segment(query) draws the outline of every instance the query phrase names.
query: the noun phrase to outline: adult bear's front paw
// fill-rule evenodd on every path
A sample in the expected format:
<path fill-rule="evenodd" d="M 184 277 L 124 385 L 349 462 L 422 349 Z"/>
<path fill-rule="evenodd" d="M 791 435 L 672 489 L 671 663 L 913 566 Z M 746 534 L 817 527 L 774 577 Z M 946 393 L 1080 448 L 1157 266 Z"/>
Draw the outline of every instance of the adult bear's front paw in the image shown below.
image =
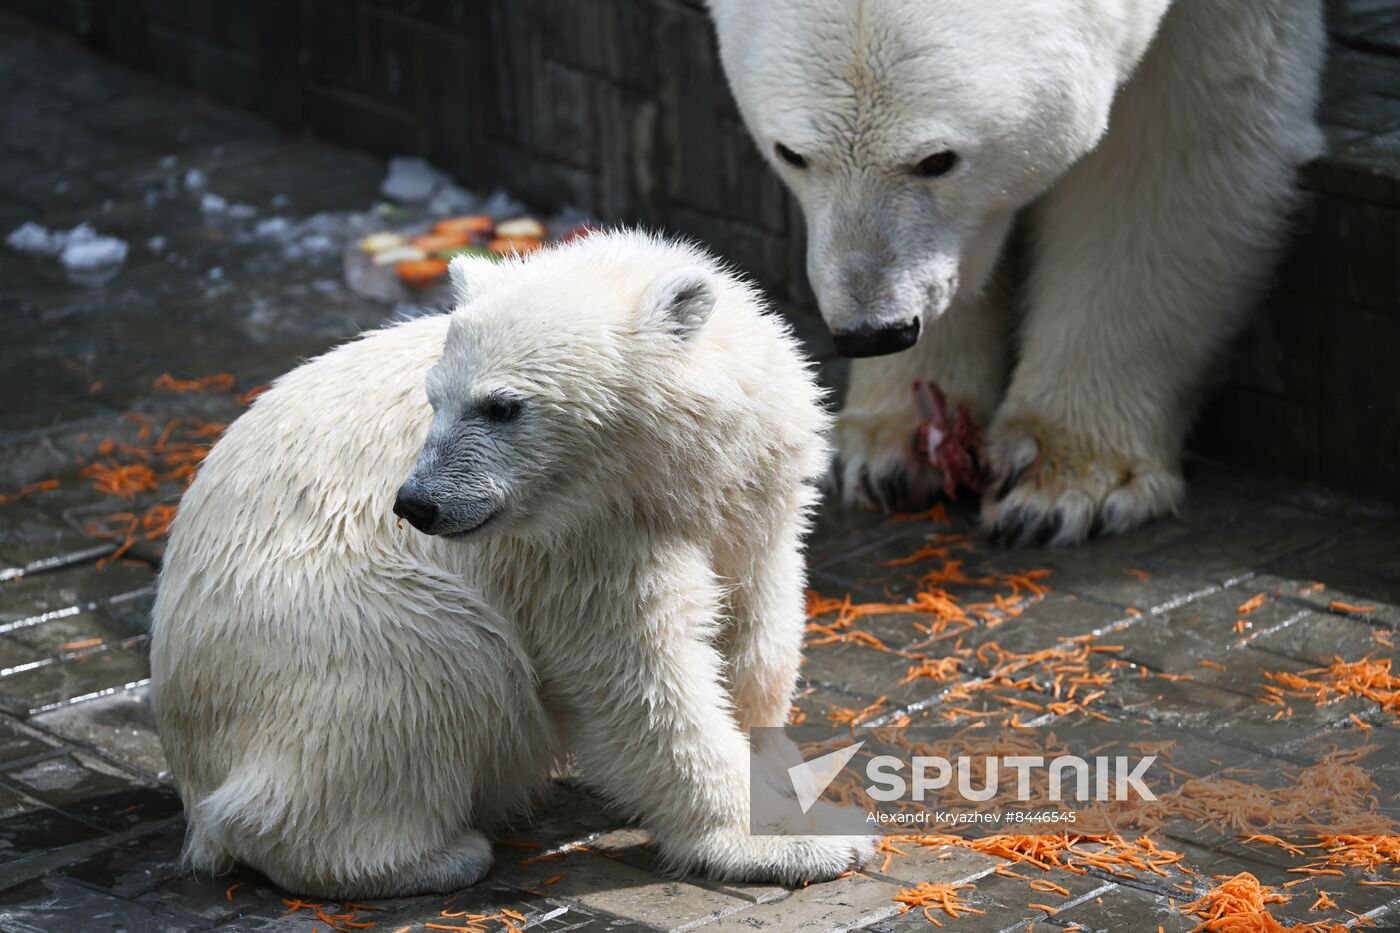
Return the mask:
<path fill-rule="evenodd" d="M 1000 418 L 991 433 L 990 456 L 994 476 L 983 499 L 982 518 L 984 528 L 999 542 L 1020 545 L 1034 543 L 1073 544 L 1099 534 L 1118 534 L 1176 510 L 1185 489 L 1180 474 L 1149 455 L 1126 452 L 1096 438 L 1055 429 L 1045 419 L 1023 414 Z"/>
<path fill-rule="evenodd" d="M 890 410 L 872 411 L 845 409 L 838 416 L 834 432 L 837 454 L 832 471 L 832 482 L 843 503 L 850 507 L 877 507 L 885 511 L 916 510 L 928 507 L 942 488 L 942 475 L 919 456 L 917 445 L 918 416 L 911 405 Z"/>

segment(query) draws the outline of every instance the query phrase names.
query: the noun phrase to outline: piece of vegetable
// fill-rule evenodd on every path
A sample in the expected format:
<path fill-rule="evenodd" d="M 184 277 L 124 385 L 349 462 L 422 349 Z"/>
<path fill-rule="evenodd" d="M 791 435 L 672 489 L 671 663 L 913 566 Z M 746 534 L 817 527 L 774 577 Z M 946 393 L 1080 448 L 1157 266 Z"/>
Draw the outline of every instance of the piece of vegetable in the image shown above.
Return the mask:
<path fill-rule="evenodd" d="M 487 248 L 492 252 L 500 255 L 527 254 L 541 248 L 543 244 L 541 240 L 529 237 L 511 236 L 497 236 L 490 241 Z"/>
<path fill-rule="evenodd" d="M 405 241 L 403 237 L 392 232 L 382 231 L 365 236 L 359 243 L 359 248 L 365 253 L 374 254 L 403 245 Z"/>
<path fill-rule="evenodd" d="M 373 255 L 371 260 L 374 265 L 381 266 L 397 265 L 401 263 L 419 261 L 428 258 L 428 254 L 423 250 L 415 246 L 406 244 L 384 250 Z"/>
<path fill-rule="evenodd" d="M 455 248 L 469 243 L 470 238 L 466 233 L 458 232 L 451 233 L 434 233 L 414 238 L 410 243 L 427 253 L 432 253 Z"/>
<path fill-rule="evenodd" d="M 432 229 L 433 234 L 464 234 L 471 237 L 491 235 L 496 222 L 490 217 L 483 215 L 468 215 L 445 219 L 436 223 Z"/>
<path fill-rule="evenodd" d="M 519 217 L 498 224 L 495 229 L 496 237 L 513 238 L 519 237 L 543 240 L 549 235 L 543 224 L 531 217 Z"/>
<path fill-rule="evenodd" d="M 448 263 L 442 259 L 431 258 L 427 259 L 399 263 L 395 268 L 400 279 L 406 284 L 413 287 L 425 287 L 433 284 L 446 274 L 448 267 Z"/>

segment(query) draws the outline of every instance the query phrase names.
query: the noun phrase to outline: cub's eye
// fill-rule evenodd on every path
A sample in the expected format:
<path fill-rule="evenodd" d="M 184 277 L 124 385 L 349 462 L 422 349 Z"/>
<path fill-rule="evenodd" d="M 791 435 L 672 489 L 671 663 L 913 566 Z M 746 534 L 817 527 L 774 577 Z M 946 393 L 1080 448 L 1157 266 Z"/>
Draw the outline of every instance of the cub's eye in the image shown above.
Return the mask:
<path fill-rule="evenodd" d="M 807 166 L 806 158 L 781 143 L 775 143 L 774 150 L 779 159 L 796 169 L 805 169 Z"/>
<path fill-rule="evenodd" d="M 482 415 L 489 420 L 498 423 L 505 423 L 514 420 L 520 413 L 523 406 L 519 400 L 506 398 L 494 398 L 487 401 L 481 408 Z"/>
<path fill-rule="evenodd" d="M 949 149 L 926 157 L 913 168 L 914 175 L 925 178 L 932 178 L 944 175 L 951 171 L 958 162 L 958 155 Z"/>

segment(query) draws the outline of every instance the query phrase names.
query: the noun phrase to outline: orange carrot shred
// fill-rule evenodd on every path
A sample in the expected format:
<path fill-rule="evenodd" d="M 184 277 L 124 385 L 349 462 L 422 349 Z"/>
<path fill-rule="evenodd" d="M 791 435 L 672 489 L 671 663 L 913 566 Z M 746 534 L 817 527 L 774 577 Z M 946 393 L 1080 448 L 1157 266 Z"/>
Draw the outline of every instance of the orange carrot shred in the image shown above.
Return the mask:
<path fill-rule="evenodd" d="M 1268 598 L 1266 593 L 1261 592 L 1237 606 L 1236 611 L 1238 615 L 1247 615 L 1252 613 L 1262 607 Z"/>

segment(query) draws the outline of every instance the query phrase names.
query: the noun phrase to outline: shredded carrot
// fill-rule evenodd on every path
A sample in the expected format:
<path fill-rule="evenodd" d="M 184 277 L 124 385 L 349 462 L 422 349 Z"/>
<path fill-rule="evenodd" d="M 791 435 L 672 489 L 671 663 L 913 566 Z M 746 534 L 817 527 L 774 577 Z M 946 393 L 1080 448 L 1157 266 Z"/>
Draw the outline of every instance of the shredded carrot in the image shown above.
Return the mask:
<path fill-rule="evenodd" d="M 1238 615 L 1248 615 L 1254 612 L 1263 606 L 1268 598 L 1266 593 L 1261 592 L 1237 606 L 1236 611 Z"/>
<path fill-rule="evenodd" d="M 936 907 L 941 909 L 949 916 L 955 919 L 966 913 L 981 915 L 985 912 L 966 903 L 959 891 L 975 888 L 972 884 L 956 885 L 921 882 L 910 888 L 901 887 L 893 900 L 903 905 L 900 912 L 906 912 L 911 909 Z"/>
<path fill-rule="evenodd" d="M 8 494 L 0 494 L 0 505 L 6 504 L 17 501 L 39 492 L 56 490 L 60 487 L 60 479 L 48 479 L 25 485 L 15 492 Z"/>
<path fill-rule="evenodd" d="M 1204 921 L 1196 930 L 1224 933 L 1282 933 L 1287 930 L 1302 933 L 1343 933 L 1347 929 L 1343 924 L 1323 923 L 1284 926 L 1268 911 L 1268 905 L 1285 903 L 1291 898 L 1270 886 L 1262 885 L 1252 873 L 1243 872 L 1225 880 L 1196 901 L 1181 905 L 1177 909 L 1200 918 Z"/>
<path fill-rule="evenodd" d="M 103 639 L 96 637 L 77 640 L 64 643 L 59 647 L 64 651 L 74 651 L 97 646 L 103 644 Z"/>
<path fill-rule="evenodd" d="M 83 478 L 93 480 L 93 486 L 96 490 L 105 494 L 131 499 L 138 493 L 153 491 L 157 488 L 157 478 L 155 472 L 148 466 L 140 463 L 120 465 L 110 461 L 104 462 L 89 463 L 78 474 Z"/>
<path fill-rule="evenodd" d="M 1054 893 L 1069 897 L 1070 891 L 1059 885 L 1044 879 L 1036 879 L 1029 882 L 1029 887 L 1032 889 L 1042 893 Z"/>
<path fill-rule="evenodd" d="M 247 882 L 238 882 L 228 887 L 225 893 L 227 901 L 231 903 L 233 900 L 233 895 L 237 890 L 246 885 Z"/>
<path fill-rule="evenodd" d="M 828 718 L 833 725 L 848 725 L 852 728 L 864 721 L 876 715 L 886 705 L 886 697 L 882 696 L 867 706 L 859 710 L 833 706 L 828 709 Z"/>
<path fill-rule="evenodd" d="M 194 392 L 228 392 L 234 387 L 235 379 L 231 374 L 223 373 L 192 379 L 178 379 L 168 372 L 153 380 L 152 389 L 181 393 Z"/>
<path fill-rule="evenodd" d="M 1309 911 L 1335 910 L 1339 907 L 1326 891 L 1319 891 L 1317 900 L 1309 907 Z"/>
<path fill-rule="evenodd" d="M 1376 606 L 1370 606 L 1358 605 L 1335 600 L 1328 603 L 1328 608 L 1333 611 L 1350 614 L 1366 614 L 1376 612 Z"/>
<path fill-rule="evenodd" d="M 894 513 L 887 520 L 892 523 L 913 522 L 932 522 L 946 525 L 949 521 L 944 504 L 940 503 L 925 511 L 916 513 Z"/>
<path fill-rule="evenodd" d="M 1370 700 L 1400 719 L 1400 677 L 1392 674 L 1392 659 L 1367 657 L 1351 663 L 1336 657 L 1327 667 L 1307 670 L 1299 673 L 1283 672 L 1264 672 L 1265 678 L 1277 686 L 1266 687 L 1266 697 L 1272 697 L 1276 704 L 1285 696 L 1311 699 L 1318 707 L 1342 698 L 1358 697 Z"/>

